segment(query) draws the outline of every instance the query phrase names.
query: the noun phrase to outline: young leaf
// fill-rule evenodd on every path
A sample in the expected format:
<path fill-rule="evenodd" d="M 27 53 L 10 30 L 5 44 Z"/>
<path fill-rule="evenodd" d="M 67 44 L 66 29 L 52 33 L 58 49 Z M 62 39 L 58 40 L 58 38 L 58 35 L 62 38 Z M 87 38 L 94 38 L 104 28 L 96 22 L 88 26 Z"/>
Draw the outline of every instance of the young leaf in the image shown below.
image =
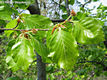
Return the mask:
<path fill-rule="evenodd" d="M 17 25 L 17 20 L 15 19 L 13 20 L 11 20 L 6 26 L 6 28 L 12 29 L 13 28 Z M 5 31 L 5 35 L 10 36 L 10 34 L 14 32 L 15 31 Z"/>
<path fill-rule="evenodd" d="M 100 22 L 95 19 L 89 17 L 85 17 L 87 18 L 82 19 L 79 21 L 74 21 L 74 26 L 72 31 L 78 43 L 85 44 L 96 44 L 102 41 L 104 41 L 104 35 L 101 24 L 100 23 Z"/>
<path fill-rule="evenodd" d="M 10 47 L 7 49 L 7 53 L 6 62 L 8 63 L 9 67 L 10 69 L 11 67 L 13 71 L 17 71 L 17 70 L 21 69 L 25 71 L 27 70 L 29 66 L 32 62 L 34 57 L 34 49 L 31 44 L 30 42 L 31 41 L 27 39 L 23 37 L 24 38 L 22 38 L 12 46 L 12 45 L 10 44 L 13 42 L 10 42 L 8 46 L 10 46 L 12 47 L 10 49 Z"/>
<path fill-rule="evenodd" d="M 35 28 L 47 28 L 53 25 L 51 20 L 48 18 L 44 16 L 40 15 L 33 15 L 25 14 L 20 15 L 23 17 L 21 17 L 23 21 L 23 22 L 26 27 L 26 28 L 30 29 Z"/>
<path fill-rule="evenodd" d="M 78 55 L 77 44 L 74 37 L 73 36 L 73 35 L 67 32 L 60 30 L 57 32 L 56 32 L 47 39 L 47 44 L 48 46 L 52 51 L 48 56 L 53 58 L 53 61 L 57 63 L 58 63 L 58 64 L 61 68 L 68 69 L 72 69 L 72 68 L 76 62 L 77 57 Z"/>

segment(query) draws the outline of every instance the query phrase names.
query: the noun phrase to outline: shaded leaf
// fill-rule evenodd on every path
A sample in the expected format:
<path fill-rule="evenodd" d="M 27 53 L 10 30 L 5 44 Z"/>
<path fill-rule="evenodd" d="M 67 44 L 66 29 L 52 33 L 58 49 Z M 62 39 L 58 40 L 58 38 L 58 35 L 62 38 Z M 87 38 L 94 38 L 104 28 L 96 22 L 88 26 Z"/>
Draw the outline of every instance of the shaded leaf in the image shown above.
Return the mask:
<path fill-rule="evenodd" d="M 49 51 L 45 44 L 37 40 L 36 38 L 32 36 L 32 38 L 31 42 L 36 51 L 42 58 L 45 63 L 47 57 L 49 53 Z"/>
<path fill-rule="evenodd" d="M 75 0 L 68 0 L 69 2 L 69 4 L 73 5 L 75 2 Z"/>

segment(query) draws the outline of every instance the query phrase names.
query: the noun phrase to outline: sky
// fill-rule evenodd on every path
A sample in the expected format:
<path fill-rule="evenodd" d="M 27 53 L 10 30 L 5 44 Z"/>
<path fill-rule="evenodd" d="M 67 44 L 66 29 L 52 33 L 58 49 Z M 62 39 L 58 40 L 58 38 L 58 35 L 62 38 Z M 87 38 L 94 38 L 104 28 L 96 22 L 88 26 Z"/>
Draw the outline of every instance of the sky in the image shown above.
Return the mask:
<path fill-rule="evenodd" d="M 107 0 L 99 0 L 98 2 L 92 2 L 92 5 L 94 3 L 94 5 L 97 5 L 101 3 L 105 6 L 107 6 Z M 83 4 L 85 3 L 84 0 L 77 0 Z"/>
<path fill-rule="evenodd" d="M 97 13 L 97 8 L 100 4 L 101 3 L 105 6 L 107 6 L 107 0 L 100 0 L 96 2 L 92 2 L 84 6 L 87 7 L 90 9 L 93 9 L 94 5 L 95 6 L 97 7 L 92 11 L 92 15 L 93 14 Z M 71 10 L 72 8 L 76 11 L 74 12 L 78 12 L 80 8 L 78 5 L 79 4 L 73 4 L 75 5 L 71 6 L 70 7 Z M 83 0 L 77 0 L 83 4 L 86 2 Z M 25 13 L 29 13 L 29 11 L 26 12 L 25 10 Z M 56 0 L 56 1 L 57 1 L 58 0 Z M 61 13 L 62 15 L 62 12 Z M 48 15 L 48 17 L 49 17 L 49 16 Z"/>
<path fill-rule="evenodd" d="M 84 6 L 87 7 L 90 9 L 94 9 L 93 8 L 95 5 L 96 7 L 92 12 L 93 14 L 97 13 L 97 8 L 100 4 L 101 3 L 105 6 L 107 6 L 107 0 L 100 0 L 96 2 L 92 2 Z M 79 11 L 79 7 L 78 4 L 74 4 L 73 7 L 74 11 L 75 9 L 77 13 Z M 82 3 L 80 4 L 84 4 L 86 2 L 83 0 L 77 0 Z"/>

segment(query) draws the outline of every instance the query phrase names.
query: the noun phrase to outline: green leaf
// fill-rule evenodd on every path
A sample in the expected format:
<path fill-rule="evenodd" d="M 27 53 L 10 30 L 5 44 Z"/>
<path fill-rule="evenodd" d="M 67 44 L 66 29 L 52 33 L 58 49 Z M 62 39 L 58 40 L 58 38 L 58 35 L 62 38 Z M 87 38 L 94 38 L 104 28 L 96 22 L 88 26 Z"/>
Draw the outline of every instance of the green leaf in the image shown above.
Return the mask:
<path fill-rule="evenodd" d="M 101 24 L 100 23 L 98 20 L 88 17 L 87 17 L 83 19 L 82 19 L 79 21 L 74 21 L 74 24 L 73 31 L 72 31 L 78 43 L 85 44 L 96 44 L 102 41 L 104 41 L 104 35 Z"/>
<path fill-rule="evenodd" d="M 6 23 L 4 20 L 0 20 L 0 28 L 5 26 L 6 24 Z"/>
<path fill-rule="evenodd" d="M 38 28 L 48 28 L 52 26 L 53 25 L 52 21 L 48 18 L 44 16 L 40 15 L 31 15 L 27 14 L 23 14 L 22 13 L 21 18 L 23 21 L 24 26 L 25 25 L 27 29 Z"/>
<path fill-rule="evenodd" d="M 34 56 L 34 49 L 31 44 L 30 40 L 27 39 L 23 37 L 21 38 L 16 42 L 15 42 L 14 46 L 12 41 L 11 41 L 8 46 L 12 46 L 7 49 L 7 54 L 6 61 L 8 64 L 10 69 L 11 67 L 13 71 L 16 71 L 20 69 L 26 71 L 31 63 L 32 63 Z"/>
<path fill-rule="evenodd" d="M 95 2 L 100 0 L 93 0 Z"/>
<path fill-rule="evenodd" d="M 35 37 L 31 36 L 32 40 L 31 38 L 31 42 L 36 51 L 42 58 L 45 63 L 47 57 L 49 53 L 49 51 L 45 44 L 40 42 L 41 41 L 38 41 Z"/>
<path fill-rule="evenodd" d="M 75 0 L 69 0 L 69 4 L 73 5 L 75 2 Z"/>
<path fill-rule="evenodd" d="M 83 19 L 88 15 L 86 13 L 78 12 L 76 16 L 79 20 L 82 19 Z"/>
<path fill-rule="evenodd" d="M 3 10 L 4 8 L 4 6 L 0 6 L 0 10 Z"/>
<path fill-rule="evenodd" d="M 13 20 L 12 20 L 7 24 L 5 28 L 7 28 L 11 29 L 15 27 L 16 27 L 17 23 L 17 20 L 15 19 Z M 15 31 L 12 31 L 8 30 L 10 31 L 5 31 L 5 35 L 10 36 L 10 34 L 14 32 Z"/>
<path fill-rule="evenodd" d="M 56 31 L 53 35 L 49 35 L 51 36 L 47 38 L 47 45 L 51 50 L 52 51 L 48 56 L 48 57 L 52 57 L 54 62 L 58 63 L 58 64 L 60 67 L 68 70 L 68 69 L 72 69 L 74 65 L 76 62 L 77 57 L 78 55 L 77 44 L 74 37 L 73 36 L 73 35 L 67 32 L 60 30 L 57 32 Z"/>
<path fill-rule="evenodd" d="M 60 9 L 64 12 L 66 12 L 66 8 L 65 5 L 60 5 Z"/>
<path fill-rule="evenodd" d="M 20 78 L 18 77 L 10 77 L 6 78 L 6 80 L 20 80 Z"/>
<path fill-rule="evenodd" d="M 14 11 L 8 6 L 3 6 L 5 5 L 1 6 L 0 7 L 0 16 L 1 14 L 0 19 L 5 20 L 10 20 L 8 21 L 12 20 L 11 15 L 12 15 L 12 11 Z"/>

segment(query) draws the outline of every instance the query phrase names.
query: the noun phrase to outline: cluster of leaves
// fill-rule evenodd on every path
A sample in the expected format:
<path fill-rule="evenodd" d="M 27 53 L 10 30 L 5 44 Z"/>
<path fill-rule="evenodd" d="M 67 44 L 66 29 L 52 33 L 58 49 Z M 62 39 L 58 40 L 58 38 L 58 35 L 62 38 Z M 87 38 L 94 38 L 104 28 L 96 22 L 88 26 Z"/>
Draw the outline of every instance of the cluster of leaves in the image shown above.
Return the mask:
<path fill-rule="evenodd" d="M 57 63 L 60 68 L 65 68 L 63 69 L 69 70 L 73 69 L 74 65 L 78 67 L 82 65 L 75 65 L 75 64 L 83 59 L 88 60 L 96 60 L 96 56 L 98 59 L 98 61 L 102 61 L 102 58 L 104 58 L 105 52 L 102 48 L 102 50 L 99 50 L 99 48 L 93 47 L 88 46 L 88 49 L 86 45 L 96 44 L 100 42 L 104 41 L 104 34 L 102 29 L 102 25 L 99 20 L 89 17 L 87 17 L 87 14 L 83 14 L 80 12 L 76 14 L 78 15 L 74 17 L 74 20 L 67 20 L 66 22 L 62 23 L 60 23 L 61 26 L 58 25 L 60 24 L 56 24 L 55 27 L 49 18 L 40 15 L 20 14 L 18 18 L 18 19 L 16 19 L 12 20 L 11 17 L 12 14 L 17 12 L 17 11 L 13 9 L 8 5 L 7 4 L 5 5 L 1 5 L 0 8 L 0 14 L 4 16 L 1 16 L 0 19 L 9 21 L 5 28 L 13 28 L 16 26 L 17 26 L 16 29 L 25 29 L 28 31 L 24 31 L 24 30 L 20 32 L 14 31 L 5 31 L 5 35 L 12 38 L 8 44 L 7 48 L 6 61 L 9 67 L 10 68 L 14 71 L 21 70 L 27 71 L 29 67 L 34 60 L 36 60 L 36 56 L 35 51 L 36 52 L 41 56 L 44 62 L 52 63 Z M 77 74 L 82 75 L 88 72 L 88 70 L 90 71 L 95 70 L 94 69 L 94 65 L 93 67 L 92 64 L 87 63 L 82 67 L 82 69 L 84 68 L 86 69 L 82 70 L 81 69 L 77 71 Z M 32 29 L 47 29 L 47 28 L 51 31 L 37 31 L 36 33 L 32 33 Z M 75 73 L 71 73 L 70 71 L 70 75 L 71 75 L 69 79 L 73 78 L 72 74 L 73 75 L 77 75 Z M 8 13 L 7 10 L 11 11 L 10 12 L 9 14 L 2 14 L 4 13 Z M 51 34 L 52 27 L 54 30 L 53 34 Z M 78 76 L 78 78 L 84 78 L 84 76 Z M 81 48 L 80 44 L 83 47 L 85 46 L 85 48 Z M 64 71 L 59 72 L 62 74 L 63 72 Z M 90 66 L 92 67 L 91 70 L 90 70 Z M 85 51 L 83 51 L 87 49 L 89 50 Z M 91 53 L 95 53 L 96 54 L 91 54 Z M 20 19 L 19 23 L 18 20 L 19 19 Z M 97 70 L 96 73 L 98 72 Z M 64 25 L 64 29 L 63 27 Z"/>
<path fill-rule="evenodd" d="M 42 56 L 43 60 L 48 62 L 48 59 L 46 58 L 51 57 L 52 61 L 59 64 L 60 67 L 68 70 L 72 68 L 76 62 L 78 55 L 79 57 L 78 51 L 78 47 L 77 43 L 82 44 L 96 44 L 104 40 L 104 36 L 100 22 L 97 20 L 89 17 L 86 17 L 76 20 L 68 22 L 62 23 L 60 24 L 66 27 L 65 28 L 64 30 L 61 26 L 56 25 L 57 27 L 57 28 L 53 34 L 50 33 L 50 30 L 47 34 L 43 32 L 43 33 L 38 31 L 36 34 L 34 34 L 30 31 L 22 31 L 22 33 L 16 33 L 18 37 L 9 42 L 7 50 L 7 57 L 6 61 L 9 65 L 9 68 L 12 68 L 13 72 L 14 71 L 21 69 L 25 71 L 26 71 L 35 58 L 34 56 L 35 56 L 34 50 L 36 50 L 36 52 Z M 38 15 L 22 14 L 20 15 L 19 16 L 20 22 L 17 28 L 18 29 L 31 29 L 35 28 L 42 29 L 47 28 L 51 29 L 52 23 L 50 19 L 46 17 Z M 6 25 L 6 28 L 14 28 L 14 26 L 16 26 L 18 22 L 17 19 L 15 19 L 11 21 Z M 42 38 L 47 38 L 46 41 L 47 44 L 45 46 L 42 40 L 39 39 L 44 39 Z M 9 37 L 11 33 L 16 32 L 14 31 L 9 32 L 5 31 L 5 34 L 8 34 Z M 42 34 L 42 36 L 36 36 L 40 34 Z M 72 24 L 73 22 L 73 26 Z M 73 59 L 72 57 L 73 55 Z"/>

